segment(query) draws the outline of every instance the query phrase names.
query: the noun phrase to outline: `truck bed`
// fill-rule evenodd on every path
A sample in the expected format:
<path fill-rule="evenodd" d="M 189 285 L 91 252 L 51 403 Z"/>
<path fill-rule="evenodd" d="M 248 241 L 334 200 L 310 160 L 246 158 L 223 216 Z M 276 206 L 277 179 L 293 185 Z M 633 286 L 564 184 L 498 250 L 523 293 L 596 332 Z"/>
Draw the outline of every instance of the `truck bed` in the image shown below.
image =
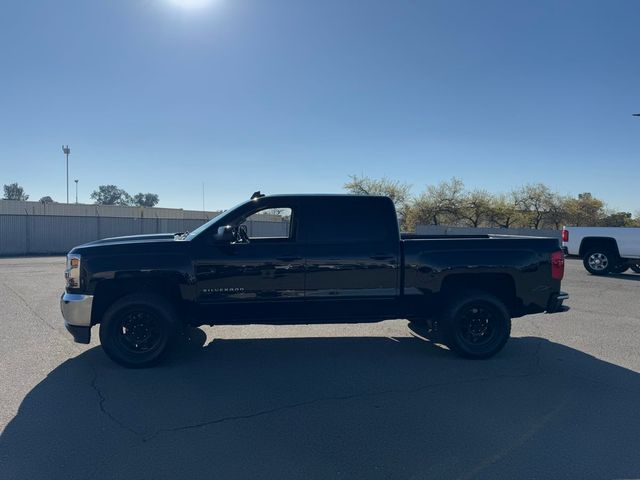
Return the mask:
<path fill-rule="evenodd" d="M 510 289 L 521 302 L 517 307 L 525 313 L 549 302 L 552 296 L 560 290 L 560 281 L 551 280 L 550 254 L 561 249 L 559 239 L 539 237 L 496 235 L 461 235 L 455 236 L 403 234 L 401 242 L 403 281 L 401 288 L 402 293 L 405 297 L 422 296 L 427 292 L 434 295 L 448 289 L 453 290 L 465 287 L 465 283 L 480 285 L 486 288 Z"/>

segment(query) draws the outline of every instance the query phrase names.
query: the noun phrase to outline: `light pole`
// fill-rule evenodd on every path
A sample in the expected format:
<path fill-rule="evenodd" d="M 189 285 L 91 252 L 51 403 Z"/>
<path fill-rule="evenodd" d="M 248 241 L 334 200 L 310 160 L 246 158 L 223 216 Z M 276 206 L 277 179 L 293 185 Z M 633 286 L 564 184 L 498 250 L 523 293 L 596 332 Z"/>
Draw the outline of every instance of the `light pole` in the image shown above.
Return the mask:
<path fill-rule="evenodd" d="M 78 179 L 76 179 L 74 180 L 75 184 L 75 203 L 78 204 Z"/>
<path fill-rule="evenodd" d="M 66 196 L 67 204 L 69 204 L 69 167 L 68 160 L 70 152 L 71 152 L 69 146 L 64 146 L 63 144 L 62 148 L 64 155 L 65 153 L 66 159 Z"/>

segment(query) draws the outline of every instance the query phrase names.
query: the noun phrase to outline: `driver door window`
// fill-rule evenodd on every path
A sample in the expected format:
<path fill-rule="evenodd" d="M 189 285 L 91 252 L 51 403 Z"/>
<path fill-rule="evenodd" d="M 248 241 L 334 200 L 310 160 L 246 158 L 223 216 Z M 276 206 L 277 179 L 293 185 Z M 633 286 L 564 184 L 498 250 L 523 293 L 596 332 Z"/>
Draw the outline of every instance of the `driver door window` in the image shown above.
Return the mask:
<path fill-rule="evenodd" d="M 258 240 L 283 239 L 288 239 L 292 238 L 292 212 L 291 208 L 268 208 L 256 212 L 247 218 L 242 224 L 246 227 L 248 236 L 251 241 Z"/>

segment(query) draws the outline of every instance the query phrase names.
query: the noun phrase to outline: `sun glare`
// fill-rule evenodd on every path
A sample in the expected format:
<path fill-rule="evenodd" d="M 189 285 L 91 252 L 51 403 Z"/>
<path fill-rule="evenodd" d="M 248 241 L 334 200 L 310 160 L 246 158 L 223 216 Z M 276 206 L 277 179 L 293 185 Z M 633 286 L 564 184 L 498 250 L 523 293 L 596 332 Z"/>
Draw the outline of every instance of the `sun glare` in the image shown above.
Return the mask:
<path fill-rule="evenodd" d="M 212 4 L 215 0 L 169 0 L 170 3 L 176 6 L 186 9 L 194 9 L 203 8 L 208 6 Z"/>

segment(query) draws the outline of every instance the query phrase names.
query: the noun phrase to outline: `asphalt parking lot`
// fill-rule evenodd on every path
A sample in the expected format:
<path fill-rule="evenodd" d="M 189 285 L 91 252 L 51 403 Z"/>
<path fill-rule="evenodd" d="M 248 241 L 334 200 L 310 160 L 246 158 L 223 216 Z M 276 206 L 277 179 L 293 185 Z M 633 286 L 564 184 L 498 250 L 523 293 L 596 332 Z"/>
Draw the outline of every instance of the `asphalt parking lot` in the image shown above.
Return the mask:
<path fill-rule="evenodd" d="M 163 365 L 151 370 L 125 370 L 110 362 L 98 347 L 95 329 L 91 346 L 74 344 L 63 326 L 57 299 L 63 287 L 63 257 L 0 259 L 0 431 L 0 475 L 1 479 L 173 478 L 415 478 L 640 478 L 640 275 L 626 274 L 603 278 L 587 275 L 579 261 L 569 259 L 563 288 L 570 293 L 569 311 L 553 315 L 537 315 L 514 320 L 513 338 L 502 353 L 487 361 L 468 361 L 413 335 L 403 319 L 373 325 L 257 326 L 204 328 Z"/>

